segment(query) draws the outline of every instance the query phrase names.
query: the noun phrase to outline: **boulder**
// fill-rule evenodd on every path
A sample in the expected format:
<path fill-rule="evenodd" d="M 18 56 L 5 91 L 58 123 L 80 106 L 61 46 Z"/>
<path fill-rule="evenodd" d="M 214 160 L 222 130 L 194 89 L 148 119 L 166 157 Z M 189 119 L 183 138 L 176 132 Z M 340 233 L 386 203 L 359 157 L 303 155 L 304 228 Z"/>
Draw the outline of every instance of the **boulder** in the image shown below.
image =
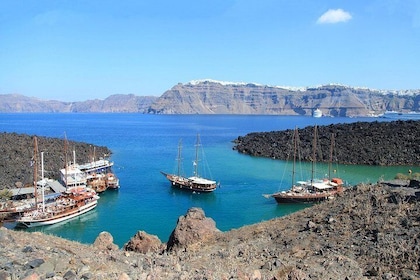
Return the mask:
<path fill-rule="evenodd" d="M 126 251 L 133 251 L 141 253 L 154 252 L 159 252 L 163 251 L 164 247 L 164 246 L 158 237 L 154 235 L 151 235 L 143 231 L 139 231 L 124 245 L 123 249 Z"/>
<path fill-rule="evenodd" d="M 192 245 L 196 244 L 209 239 L 214 236 L 214 234 L 221 231 L 216 228 L 216 224 L 214 220 L 206 217 L 204 211 L 200 208 L 190 208 L 185 216 L 179 217 L 176 227 L 171 234 L 167 244 L 167 250 L 180 249 L 186 249 Z"/>
<path fill-rule="evenodd" d="M 113 243 L 113 237 L 110 233 L 103 231 L 105 232 L 101 232 L 95 240 L 93 244 L 93 246 L 103 251 L 112 250 L 117 250 L 118 248 L 118 246 L 117 245 Z"/>

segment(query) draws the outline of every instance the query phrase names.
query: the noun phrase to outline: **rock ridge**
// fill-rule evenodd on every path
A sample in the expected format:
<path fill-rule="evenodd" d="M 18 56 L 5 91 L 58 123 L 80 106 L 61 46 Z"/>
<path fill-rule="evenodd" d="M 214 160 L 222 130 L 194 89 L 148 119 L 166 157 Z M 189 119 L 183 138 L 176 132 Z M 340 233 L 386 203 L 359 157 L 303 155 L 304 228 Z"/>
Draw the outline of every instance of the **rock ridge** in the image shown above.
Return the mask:
<path fill-rule="evenodd" d="M 15 94 L 8 94 L 0 95 L 0 112 L 6 113 L 19 112 L 86 112 L 161 114 L 246 114 L 311 116 L 316 108 L 320 109 L 325 116 L 343 117 L 368 116 L 376 116 L 387 111 L 407 112 L 412 111 L 420 111 L 419 90 L 381 90 L 332 84 L 315 87 L 303 87 L 299 88 L 272 86 L 253 83 L 235 83 L 210 80 L 200 80 L 183 84 L 179 83 L 159 96 L 137 96 L 133 94 L 118 94 L 112 95 L 103 100 L 98 99 L 75 102 L 63 102 L 55 100 L 43 100 Z"/>

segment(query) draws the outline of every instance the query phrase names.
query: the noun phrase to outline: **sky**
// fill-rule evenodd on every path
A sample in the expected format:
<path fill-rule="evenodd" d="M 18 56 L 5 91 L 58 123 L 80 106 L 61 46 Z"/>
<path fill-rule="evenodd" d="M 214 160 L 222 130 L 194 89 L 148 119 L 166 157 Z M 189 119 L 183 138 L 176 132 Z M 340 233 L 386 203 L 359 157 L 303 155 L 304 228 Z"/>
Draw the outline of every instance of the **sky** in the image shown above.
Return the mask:
<path fill-rule="evenodd" d="M 187 83 L 192 80 L 209 79 L 222 81 L 255 83 L 276 86 L 304 87 L 334 83 L 358 87 L 367 87 L 377 89 L 420 89 L 420 0 L 177 0 L 118 0 L 0 0 L 0 94 L 17 94 L 49 100 L 76 101 L 105 98 L 114 94 L 152 95 L 159 96 L 179 83 Z"/>

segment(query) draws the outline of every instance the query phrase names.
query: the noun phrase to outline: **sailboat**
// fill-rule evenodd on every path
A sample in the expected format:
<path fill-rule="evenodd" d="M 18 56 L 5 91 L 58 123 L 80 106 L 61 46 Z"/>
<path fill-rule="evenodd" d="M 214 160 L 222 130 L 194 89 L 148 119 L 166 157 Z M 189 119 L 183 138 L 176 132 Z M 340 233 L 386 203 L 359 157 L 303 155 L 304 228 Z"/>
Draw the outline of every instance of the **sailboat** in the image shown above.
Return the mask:
<path fill-rule="evenodd" d="M 27 228 L 54 224 L 65 221 L 78 216 L 91 210 L 97 206 L 97 202 L 99 198 L 94 190 L 85 187 L 77 186 L 68 188 L 63 193 L 59 193 L 47 196 L 45 196 L 43 191 L 40 202 L 38 196 L 38 188 L 39 182 L 37 177 L 38 175 L 38 158 L 37 160 L 38 154 L 37 138 L 34 136 L 34 155 L 33 159 L 34 173 L 34 178 L 33 182 L 35 199 L 34 207 L 22 213 L 21 216 L 16 219 L 16 227 L 25 227 Z"/>
<path fill-rule="evenodd" d="M 294 151 L 292 178 L 292 187 L 288 190 L 275 193 L 270 196 L 276 199 L 276 203 L 315 203 L 333 198 L 344 191 L 343 182 L 341 178 L 335 178 L 329 179 L 331 175 L 329 171 L 329 178 L 319 179 L 314 179 L 316 155 L 316 150 L 317 128 L 315 125 L 314 132 L 313 149 L 311 179 L 308 181 L 299 181 L 295 183 L 295 174 L 296 156 L 298 149 L 298 130 L 295 129 L 293 137 Z M 329 170 L 331 169 L 332 156 L 333 150 L 334 137 L 332 136 L 331 142 Z"/>
<path fill-rule="evenodd" d="M 193 162 L 194 169 L 193 176 L 189 177 L 182 176 L 182 142 L 180 139 L 178 146 L 178 155 L 177 159 L 178 163 L 177 172 L 176 174 L 171 174 L 160 171 L 171 183 L 173 187 L 175 187 L 186 190 L 198 192 L 210 192 L 214 191 L 217 187 L 216 181 L 204 178 L 199 175 L 199 150 L 201 145 L 200 140 L 199 134 L 197 134 L 196 146 L 195 155 L 195 159 Z"/>

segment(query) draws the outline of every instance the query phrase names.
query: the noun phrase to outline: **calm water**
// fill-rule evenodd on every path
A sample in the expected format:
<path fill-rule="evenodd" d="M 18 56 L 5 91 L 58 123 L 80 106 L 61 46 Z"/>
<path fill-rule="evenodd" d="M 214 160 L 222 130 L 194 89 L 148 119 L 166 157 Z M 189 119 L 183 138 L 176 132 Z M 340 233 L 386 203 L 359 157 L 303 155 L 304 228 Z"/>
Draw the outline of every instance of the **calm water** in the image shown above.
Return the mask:
<path fill-rule="evenodd" d="M 92 243 L 101 231 L 109 231 L 114 238 L 114 242 L 122 247 L 139 229 L 158 236 L 165 243 L 175 226 L 179 216 L 184 215 L 190 207 L 202 207 L 208 217 L 214 219 L 218 228 L 224 231 L 288 214 L 305 206 L 277 205 L 273 199 L 267 199 L 262 195 L 289 188 L 290 180 L 290 172 L 285 171 L 286 163 L 282 161 L 253 157 L 242 155 L 233 150 L 233 140 L 250 132 L 281 130 L 297 127 L 302 128 L 308 126 L 361 121 L 388 121 L 384 119 L 364 118 L 321 118 L 278 116 L 185 115 L 100 114 L 0 114 L 0 132 L 14 132 L 42 136 L 70 139 L 109 147 L 113 152 L 112 159 L 115 163 L 114 171 L 120 179 L 121 189 L 117 191 L 108 191 L 101 195 L 98 207 L 94 211 L 65 223 L 34 229 L 85 243 Z M 183 142 L 184 169 L 187 174 L 191 175 L 195 139 L 198 132 L 205 152 L 205 158 L 210 166 L 212 178 L 220 182 L 221 187 L 211 194 L 194 194 L 173 189 L 159 171 L 173 172 L 176 166 L 177 146 L 181 138 Z M 398 172 L 406 173 L 408 169 L 417 170 L 419 167 L 391 167 L 337 166 L 338 175 L 351 184 L 362 182 L 376 182 L 379 178 L 390 179 Z"/>

